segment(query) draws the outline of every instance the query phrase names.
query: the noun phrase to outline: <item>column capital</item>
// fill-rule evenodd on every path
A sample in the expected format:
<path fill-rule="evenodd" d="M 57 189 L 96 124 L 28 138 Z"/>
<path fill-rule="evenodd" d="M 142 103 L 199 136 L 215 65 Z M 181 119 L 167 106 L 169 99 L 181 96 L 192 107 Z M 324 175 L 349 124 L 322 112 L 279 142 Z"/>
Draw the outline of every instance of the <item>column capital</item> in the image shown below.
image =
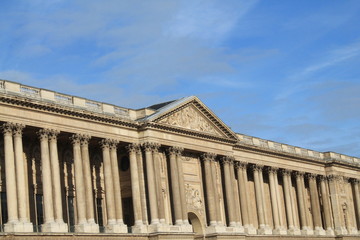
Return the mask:
<path fill-rule="evenodd" d="M 212 153 L 205 153 L 201 155 L 202 160 L 205 161 L 211 161 L 215 160 L 216 156 L 216 154 Z"/>
<path fill-rule="evenodd" d="M 318 175 L 314 173 L 306 173 L 305 176 L 307 179 L 312 180 L 316 180 L 316 179 Z"/>
<path fill-rule="evenodd" d="M 38 136 L 40 140 L 47 140 L 49 136 L 49 130 L 47 129 L 40 129 L 37 133 Z"/>
<path fill-rule="evenodd" d="M 70 138 L 71 142 L 73 143 L 71 144 L 79 144 L 81 143 L 82 135 L 77 133 L 73 134 Z"/>
<path fill-rule="evenodd" d="M 277 173 L 279 168 L 271 166 L 267 166 L 269 167 L 266 167 L 266 171 L 270 174 L 276 174 Z"/>
<path fill-rule="evenodd" d="M 254 171 L 261 172 L 263 170 L 264 166 L 264 165 L 259 164 L 255 164 L 251 166 L 252 170 Z"/>
<path fill-rule="evenodd" d="M 281 175 L 287 176 L 291 176 L 292 172 L 292 170 L 288 169 L 282 169 L 279 171 L 283 174 Z"/>
<path fill-rule="evenodd" d="M 319 180 L 319 181 L 323 181 L 327 180 L 327 176 L 325 175 L 319 175 L 317 176 Z"/>
<path fill-rule="evenodd" d="M 4 134 L 12 134 L 14 125 L 14 123 L 8 122 L 7 122 L 2 125 L 2 129 Z"/>
<path fill-rule="evenodd" d="M 117 149 L 117 145 L 119 144 L 119 140 L 111 139 L 110 142 L 110 149 Z"/>
<path fill-rule="evenodd" d="M 360 183 L 360 179 L 355 178 L 351 178 L 350 181 L 355 184 L 359 184 Z"/>
<path fill-rule="evenodd" d="M 80 138 L 81 136 L 81 138 L 80 142 L 82 146 L 87 145 L 88 145 L 89 141 L 91 138 L 91 136 L 87 134 L 81 134 Z"/>
<path fill-rule="evenodd" d="M 221 162 L 224 164 L 228 164 L 232 165 L 234 164 L 234 160 L 235 160 L 233 156 L 225 156 L 221 157 Z"/>
<path fill-rule="evenodd" d="M 99 141 L 100 147 L 103 149 L 109 149 L 111 144 L 111 140 L 109 139 L 103 139 Z"/>
<path fill-rule="evenodd" d="M 235 161 L 234 164 L 236 169 L 246 169 L 248 164 L 248 162 L 242 161 Z"/>
<path fill-rule="evenodd" d="M 305 172 L 300 171 L 297 171 L 293 172 L 293 173 L 296 178 L 303 177 L 304 177 L 305 173 Z"/>
<path fill-rule="evenodd" d="M 48 139 L 51 141 L 56 141 L 57 139 L 58 134 L 59 136 L 60 131 L 58 130 L 52 129 L 48 129 Z"/>
<path fill-rule="evenodd" d="M 170 155 L 175 154 L 177 156 L 181 156 L 183 151 L 184 151 L 184 148 L 178 147 L 170 147 L 169 149 L 168 147 L 168 151 Z"/>
<path fill-rule="evenodd" d="M 16 136 L 21 136 L 22 134 L 22 132 L 25 127 L 25 125 L 20 123 L 17 123 L 13 124 L 13 135 Z"/>
<path fill-rule="evenodd" d="M 329 182 L 332 182 L 339 181 L 343 178 L 341 176 L 332 174 L 330 175 L 328 175 L 327 178 Z"/>
<path fill-rule="evenodd" d="M 127 149 L 129 153 L 137 153 L 140 148 L 139 144 L 135 143 L 133 143 L 128 145 L 127 144 L 126 149 Z"/>

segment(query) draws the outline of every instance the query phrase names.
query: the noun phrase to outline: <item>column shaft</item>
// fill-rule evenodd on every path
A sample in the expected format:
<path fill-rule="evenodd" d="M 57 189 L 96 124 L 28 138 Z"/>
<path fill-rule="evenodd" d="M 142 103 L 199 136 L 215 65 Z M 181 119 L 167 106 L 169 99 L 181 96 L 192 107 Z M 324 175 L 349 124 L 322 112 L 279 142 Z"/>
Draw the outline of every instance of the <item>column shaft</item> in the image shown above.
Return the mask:
<path fill-rule="evenodd" d="M 355 209 L 356 213 L 356 221 L 359 229 L 360 227 L 360 197 L 359 184 L 360 180 L 358 179 L 353 179 L 352 182 L 354 190 Z"/>
<path fill-rule="evenodd" d="M 209 216 L 208 217 L 210 225 L 211 226 L 215 226 L 217 222 L 216 215 L 215 201 L 214 194 L 214 189 L 212 177 L 211 168 L 211 159 L 215 159 L 215 154 L 205 153 L 207 154 L 203 154 L 204 167 L 205 177 L 206 192 L 207 208 L 209 212 Z"/>
<path fill-rule="evenodd" d="M 53 186 L 53 198 L 55 217 L 56 222 L 60 223 L 64 223 L 63 219 L 62 200 L 61 193 L 60 172 L 58 155 L 57 142 L 57 136 L 59 132 L 54 130 L 52 132 L 51 130 L 49 137 L 50 151 L 51 171 Z"/>
<path fill-rule="evenodd" d="M 116 222 L 115 212 L 114 191 L 113 179 L 112 172 L 110 154 L 110 141 L 107 139 L 103 139 L 100 143 L 101 145 L 103 158 L 104 168 L 105 185 L 106 205 L 107 215 L 108 225 L 111 224 L 115 224 Z"/>
<path fill-rule="evenodd" d="M 275 229 L 279 229 L 280 227 L 279 211 L 278 206 L 278 202 L 276 189 L 275 182 L 275 178 L 277 171 L 277 169 L 275 168 L 270 168 L 269 171 L 269 181 L 270 187 L 271 203 L 273 216 L 274 226 Z"/>
<path fill-rule="evenodd" d="M 326 182 L 326 178 L 325 176 L 321 176 L 320 179 L 320 185 L 322 198 L 323 208 L 325 219 L 326 229 L 328 230 L 332 229 L 331 218 L 331 211 L 329 201 L 329 197 L 326 189 L 326 185 L 325 180 Z"/>
<path fill-rule="evenodd" d="M 175 223 L 176 225 L 180 225 L 183 223 L 182 216 L 181 202 L 180 195 L 180 188 L 179 183 L 178 172 L 176 154 L 176 150 L 175 148 L 171 148 L 169 149 L 170 159 L 170 168 L 171 176 L 172 194 L 173 202 Z"/>
<path fill-rule="evenodd" d="M 293 213 L 292 209 L 291 190 L 290 186 L 289 179 L 290 172 L 286 170 L 283 170 L 283 178 L 284 188 L 285 202 L 286 210 L 288 225 L 288 229 L 293 229 L 294 227 Z"/>
<path fill-rule="evenodd" d="M 26 188 L 29 187 L 24 184 L 26 183 L 25 178 L 24 166 L 25 164 L 23 155 L 22 132 L 24 126 L 20 124 L 16 124 L 14 128 L 14 140 L 15 158 L 16 172 L 16 176 L 18 204 L 18 210 L 19 220 L 22 222 L 28 222 L 27 215 L 27 210 L 26 205 L 27 207 L 26 201 L 27 203 Z"/>
<path fill-rule="evenodd" d="M 143 224 L 148 225 L 147 197 L 146 195 L 145 186 L 145 179 L 144 174 L 143 159 L 142 152 L 140 147 L 137 147 L 136 150 L 136 155 L 138 170 L 139 187 L 140 191 L 141 208 Z"/>
<path fill-rule="evenodd" d="M 123 224 L 122 200 L 121 193 L 121 189 L 119 171 L 118 165 L 117 150 L 117 146 L 116 148 L 117 143 L 116 141 L 112 141 L 112 143 L 110 147 L 110 152 L 111 164 L 113 180 L 114 189 L 115 207 L 116 219 L 118 224 Z"/>
<path fill-rule="evenodd" d="M 213 159 L 211 159 L 211 164 L 210 162 L 211 167 L 212 177 L 213 183 L 214 195 L 216 214 L 217 224 L 219 225 L 223 225 L 222 216 L 221 217 L 220 201 L 218 185 L 217 180 L 217 175 L 216 162 L 215 158 Z"/>
<path fill-rule="evenodd" d="M 144 143 L 145 151 L 146 162 L 147 174 L 147 180 L 148 186 L 149 200 L 150 210 L 151 220 L 151 224 L 157 224 L 159 223 L 157 202 L 156 189 L 156 182 L 154 172 L 154 165 L 153 161 L 152 152 L 153 147 L 151 143 L 146 143 L 145 145 Z"/>
<path fill-rule="evenodd" d="M 132 196 L 133 204 L 134 215 L 135 225 L 143 225 L 142 213 L 141 202 L 140 190 L 139 183 L 139 175 L 137 163 L 137 159 L 136 155 L 137 147 L 134 143 L 128 146 L 128 147 L 130 163 L 131 181 Z"/>
<path fill-rule="evenodd" d="M 8 223 L 14 222 L 18 222 L 18 211 L 17 207 L 18 203 L 17 199 L 16 176 L 15 172 L 14 151 L 13 144 L 12 127 L 12 123 L 6 123 L 3 125 L 4 141 L 5 166 L 6 188 L 7 203 L 8 213 Z"/>
<path fill-rule="evenodd" d="M 161 160 L 159 154 L 159 147 L 161 146 L 155 143 L 154 142 L 153 156 L 154 166 L 154 170 L 156 185 L 156 190 L 158 206 L 158 214 L 160 222 L 160 223 L 165 224 L 165 210 L 164 199 L 162 191 L 162 183 L 161 164 Z"/>
<path fill-rule="evenodd" d="M 259 175 L 262 174 L 262 166 L 259 166 L 255 165 L 253 169 L 254 176 L 255 190 L 256 199 L 257 209 L 259 221 L 259 228 L 264 228 L 265 226 L 264 212 L 263 205 L 262 193 L 260 179 Z"/>
<path fill-rule="evenodd" d="M 297 196 L 299 205 L 300 218 L 301 224 L 302 229 L 307 227 L 306 215 L 305 208 L 303 192 L 303 188 L 302 184 L 303 178 L 303 173 L 301 172 L 297 172 L 296 175 L 297 192 Z"/>
<path fill-rule="evenodd" d="M 182 215 L 182 219 L 184 224 L 189 224 L 188 221 L 187 207 L 186 203 L 185 188 L 184 176 L 183 172 L 182 157 L 181 158 L 183 149 L 182 148 L 178 148 L 176 157 L 178 170 L 179 174 L 178 173 L 179 181 L 180 195 L 181 203 Z"/>
<path fill-rule="evenodd" d="M 231 180 L 231 176 L 230 169 L 231 161 L 228 157 L 224 157 L 223 159 L 224 169 L 225 187 L 226 195 L 227 209 L 227 213 L 229 221 L 229 225 L 230 227 L 234 227 L 236 225 L 235 216 L 234 196 L 233 195 L 233 188 Z"/>
<path fill-rule="evenodd" d="M 77 210 L 77 220 L 78 224 L 83 224 L 87 222 L 86 217 L 86 204 L 85 191 L 83 174 L 83 170 L 80 145 L 81 136 L 79 134 L 75 134 L 72 136 L 73 150 L 74 161 L 75 177 L 76 196 Z"/>
<path fill-rule="evenodd" d="M 248 191 L 247 192 L 246 187 L 247 181 L 245 181 L 244 176 L 244 171 L 246 171 L 246 163 L 238 163 L 237 170 L 238 180 L 238 184 L 240 199 L 241 210 L 243 222 L 244 226 L 248 226 L 250 224 L 249 217 L 248 208 L 249 208 L 246 195 L 247 195 Z"/>
<path fill-rule="evenodd" d="M 311 202 L 311 206 L 313 218 L 315 229 L 320 228 L 322 228 L 321 214 L 320 209 L 319 196 L 318 196 L 316 180 L 316 175 L 310 174 L 312 175 L 308 175 L 309 179 L 310 194 Z"/>
<path fill-rule="evenodd" d="M 87 222 L 90 223 L 95 223 L 94 208 L 93 189 L 91 177 L 91 171 L 89 155 L 88 143 L 90 138 L 91 137 L 87 135 L 83 135 L 81 141 L 81 145 L 82 167 L 85 190 L 86 206 L 86 214 Z"/>
<path fill-rule="evenodd" d="M 49 150 L 48 134 L 48 130 L 39 130 L 40 141 L 41 153 L 41 162 L 42 174 L 43 194 L 44 216 L 44 220 L 45 224 L 50 223 L 54 221 L 54 212 L 53 198 L 52 194 L 53 188 L 51 184 L 52 180 L 51 179 L 51 170 Z"/>

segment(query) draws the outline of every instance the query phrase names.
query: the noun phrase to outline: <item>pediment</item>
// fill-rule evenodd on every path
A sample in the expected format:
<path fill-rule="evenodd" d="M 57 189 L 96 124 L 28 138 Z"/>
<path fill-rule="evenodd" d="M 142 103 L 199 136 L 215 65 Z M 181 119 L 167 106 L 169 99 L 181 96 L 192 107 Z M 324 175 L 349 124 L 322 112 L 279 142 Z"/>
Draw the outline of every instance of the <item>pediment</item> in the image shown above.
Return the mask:
<path fill-rule="evenodd" d="M 218 136 L 224 136 L 224 134 L 208 119 L 193 105 L 189 105 L 163 118 L 158 121 L 160 123 L 174 126 L 187 129 L 201 132 Z"/>
<path fill-rule="evenodd" d="M 163 126 L 167 126 L 175 128 L 199 133 L 216 137 L 225 138 L 235 140 L 237 139 L 236 135 L 232 132 L 230 128 L 225 125 L 219 118 L 200 101 L 197 97 L 190 97 L 182 99 L 173 102 L 165 106 L 157 111 L 154 115 L 150 116 L 147 120 L 152 122 Z"/>

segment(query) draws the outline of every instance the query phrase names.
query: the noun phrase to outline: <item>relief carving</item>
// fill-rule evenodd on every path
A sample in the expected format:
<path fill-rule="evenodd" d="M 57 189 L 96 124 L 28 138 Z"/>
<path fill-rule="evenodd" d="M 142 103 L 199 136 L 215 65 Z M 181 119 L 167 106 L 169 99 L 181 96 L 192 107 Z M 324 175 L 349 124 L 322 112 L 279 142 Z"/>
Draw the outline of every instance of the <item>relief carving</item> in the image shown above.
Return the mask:
<path fill-rule="evenodd" d="M 198 131 L 209 133 L 214 135 L 221 136 L 220 131 L 216 130 L 214 126 L 199 113 L 195 108 L 191 106 L 188 106 L 184 108 L 161 120 L 160 119 L 160 123 L 168 124 L 171 125 L 185 128 Z"/>
<path fill-rule="evenodd" d="M 188 209 L 195 210 L 201 214 L 202 216 L 203 214 L 203 202 L 200 193 L 200 191 L 196 189 L 189 184 L 186 184 L 186 189 L 185 187 L 186 195 L 186 201 L 188 208 Z"/>

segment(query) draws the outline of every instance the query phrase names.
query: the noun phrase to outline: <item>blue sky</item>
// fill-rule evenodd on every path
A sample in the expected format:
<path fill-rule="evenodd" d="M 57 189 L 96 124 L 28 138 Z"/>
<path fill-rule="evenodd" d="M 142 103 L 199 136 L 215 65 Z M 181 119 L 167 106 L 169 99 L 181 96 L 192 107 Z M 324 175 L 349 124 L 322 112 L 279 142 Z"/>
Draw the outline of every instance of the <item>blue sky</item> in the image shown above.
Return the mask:
<path fill-rule="evenodd" d="M 360 1 L 334 0 L 301 1 L 199 0 L 180 1 L 174 0 L 127 1 L 113 0 L 102 1 L 80 0 L 73 1 L 57 0 L 0 0 L 0 78 L 110 103 L 125 107 L 139 108 L 185 96 L 196 95 L 226 123 L 236 132 L 321 151 L 332 151 L 360 157 Z"/>

